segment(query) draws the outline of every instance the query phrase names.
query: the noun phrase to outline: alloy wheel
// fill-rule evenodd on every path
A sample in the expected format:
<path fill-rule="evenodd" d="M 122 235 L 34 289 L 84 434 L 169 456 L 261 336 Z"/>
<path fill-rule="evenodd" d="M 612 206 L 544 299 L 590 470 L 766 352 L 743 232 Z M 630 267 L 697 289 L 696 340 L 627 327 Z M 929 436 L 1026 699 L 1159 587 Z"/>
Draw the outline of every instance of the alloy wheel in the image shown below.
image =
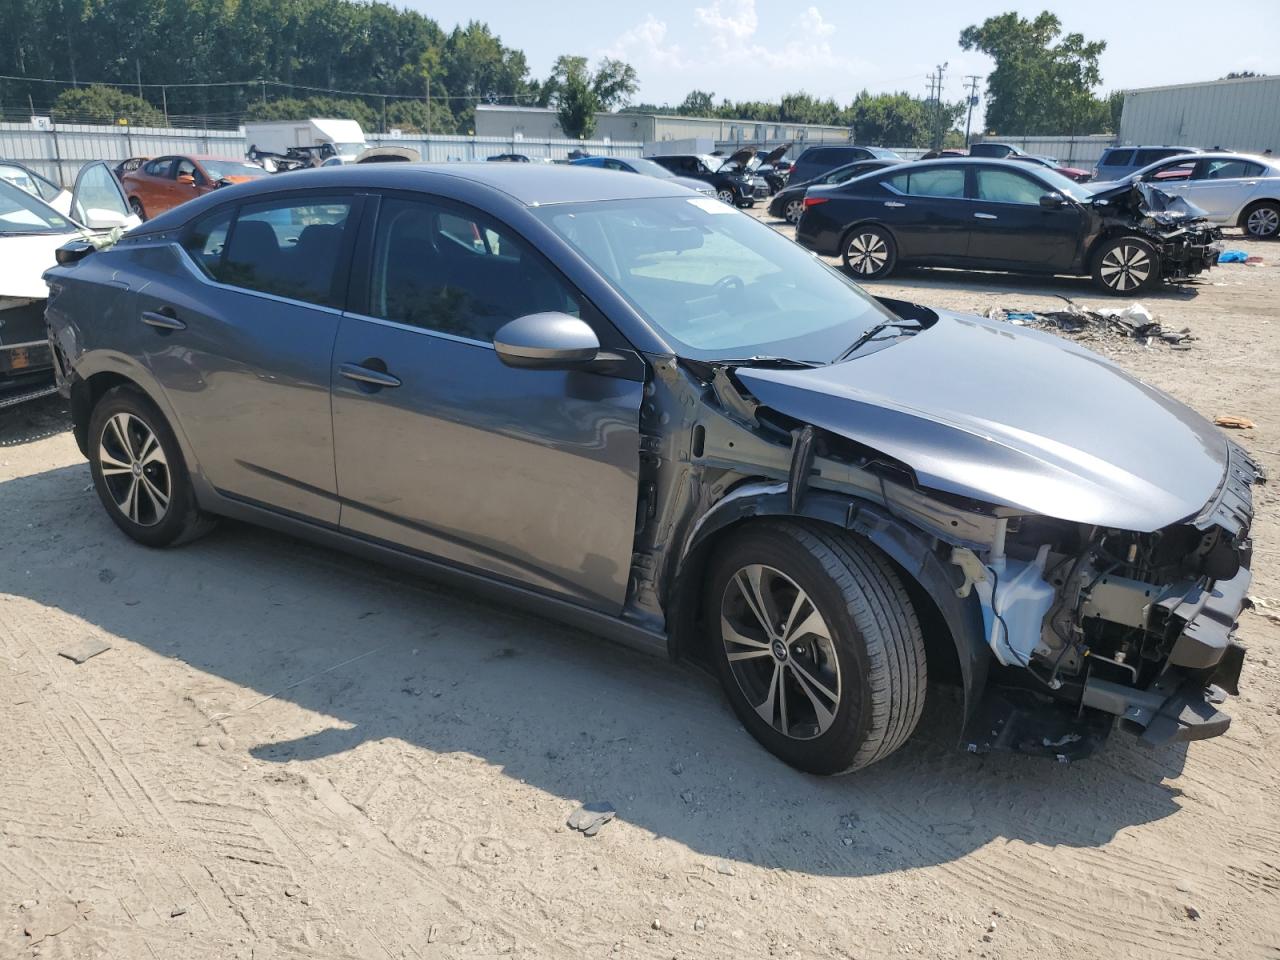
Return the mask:
<path fill-rule="evenodd" d="M 99 468 L 105 485 L 118 510 L 132 522 L 142 526 L 154 526 L 162 520 L 167 512 L 172 493 L 170 470 L 163 449 L 153 429 L 132 413 L 122 412 L 110 417 L 104 426 L 99 444 Z"/>
<path fill-rule="evenodd" d="M 1148 252 L 1140 246 L 1129 244 L 1119 244 L 1111 249 L 1104 255 L 1100 267 L 1101 278 L 1108 287 L 1121 292 L 1133 290 L 1143 285 L 1151 274 L 1152 262 Z"/>
<path fill-rule="evenodd" d="M 1254 237 L 1267 238 L 1275 235 L 1280 228 L 1280 212 L 1271 207 L 1260 207 L 1249 214 L 1246 224 L 1247 232 Z"/>
<path fill-rule="evenodd" d="M 819 737 L 831 727 L 839 708 L 841 689 L 839 664 L 830 630 L 818 607 L 795 581 L 776 569 L 759 563 L 741 567 L 727 583 L 721 602 L 721 634 L 730 671 L 749 704 L 773 729 L 792 739 L 805 740 Z"/>
<path fill-rule="evenodd" d="M 732 205 L 737 201 L 732 190 L 726 189 L 720 189 L 717 194 L 718 199 L 725 203 Z"/>
<path fill-rule="evenodd" d="M 788 202 L 785 207 L 784 215 L 787 222 L 797 224 L 803 213 L 803 201 L 800 199 L 795 199 Z"/>
<path fill-rule="evenodd" d="M 868 232 L 854 236 L 850 242 L 847 253 L 847 259 L 850 266 L 855 272 L 866 275 L 875 274 L 882 270 L 887 262 L 889 254 L 886 242 L 877 234 Z"/>

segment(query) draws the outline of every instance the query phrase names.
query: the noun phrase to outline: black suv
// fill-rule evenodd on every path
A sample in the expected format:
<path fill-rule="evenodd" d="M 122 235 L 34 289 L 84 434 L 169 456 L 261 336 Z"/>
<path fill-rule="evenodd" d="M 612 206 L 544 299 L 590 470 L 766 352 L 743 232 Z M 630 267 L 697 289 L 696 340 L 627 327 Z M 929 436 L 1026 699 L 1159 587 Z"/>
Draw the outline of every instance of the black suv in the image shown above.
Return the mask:
<path fill-rule="evenodd" d="M 748 165 L 754 158 L 754 151 L 748 150 L 736 153 L 728 158 L 697 154 L 682 154 L 647 157 L 678 176 L 692 178 L 710 183 L 720 200 L 741 207 L 752 207 L 757 200 L 767 200 L 772 193 L 766 180 L 748 169 Z"/>
<path fill-rule="evenodd" d="M 838 167 L 858 161 L 876 159 L 903 160 L 894 150 L 885 148 L 850 145 L 833 145 L 831 146 L 812 146 L 805 149 L 792 166 L 788 180 L 788 185 L 796 185 L 807 182 Z"/>

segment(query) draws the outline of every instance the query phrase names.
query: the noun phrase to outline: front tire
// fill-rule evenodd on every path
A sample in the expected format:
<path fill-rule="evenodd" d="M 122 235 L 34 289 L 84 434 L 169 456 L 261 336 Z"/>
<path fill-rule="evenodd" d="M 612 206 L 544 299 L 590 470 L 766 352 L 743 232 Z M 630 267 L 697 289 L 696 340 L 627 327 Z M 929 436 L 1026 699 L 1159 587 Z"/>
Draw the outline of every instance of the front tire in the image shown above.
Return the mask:
<path fill-rule="evenodd" d="M 717 191 L 717 198 L 721 201 L 731 206 L 736 205 L 736 197 L 733 190 L 726 188 L 722 188 Z"/>
<path fill-rule="evenodd" d="M 873 280 L 887 276 L 894 270 L 897 261 L 896 242 L 887 229 L 873 225 L 865 225 L 853 228 L 846 236 L 843 244 L 842 257 L 845 270 L 860 280 Z"/>
<path fill-rule="evenodd" d="M 1094 258 L 1092 277 L 1096 285 L 1109 294 L 1120 296 L 1132 296 L 1151 288 L 1159 282 L 1161 274 L 1159 256 L 1153 245 L 1141 238 L 1134 236 L 1122 236 L 1106 241 L 1098 250 Z"/>
<path fill-rule="evenodd" d="M 804 771 L 826 775 L 853 772 L 884 758 L 903 744 L 915 728 L 923 708 L 927 679 L 925 650 L 917 617 L 902 583 L 887 560 L 877 550 L 841 532 L 790 522 L 760 521 L 733 535 L 712 560 L 704 609 L 711 625 L 713 658 L 724 689 L 739 719 L 760 743 L 785 762 Z"/>
<path fill-rule="evenodd" d="M 1266 240 L 1276 239 L 1280 234 L 1280 205 L 1269 201 L 1256 204 L 1250 208 L 1242 218 L 1241 225 L 1246 233 L 1251 239 Z"/>
<path fill-rule="evenodd" d="M 147 218 L 143 205 L 137 197 L 130 197 L 128 202 L 132 211 L 140 220 L 145 222 Z"/>
<path fill-rule="evenodd" d="M 141 544 L 154 547 L 173 545 L 196 538 L 212 529 L 213 520 L 199 512 L 188 472 L 174 433 L 157 408 L 138 390 L 123 385 L 106 392 L 93 409 L 88 428 L 89 459 L 95 490 L 111 518 L 122 531 Z"/>

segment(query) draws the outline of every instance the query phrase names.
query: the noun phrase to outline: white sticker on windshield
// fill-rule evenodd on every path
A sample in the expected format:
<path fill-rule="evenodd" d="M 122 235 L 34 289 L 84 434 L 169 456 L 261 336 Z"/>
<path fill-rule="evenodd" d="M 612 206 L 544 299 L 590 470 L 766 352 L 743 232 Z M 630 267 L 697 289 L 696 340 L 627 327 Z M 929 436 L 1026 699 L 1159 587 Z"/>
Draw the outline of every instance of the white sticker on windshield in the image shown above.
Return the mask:
<path fill-rule="evenodd" d="M 731 214 L 736 211 L 732 206 L 716 199 L 699 197 L 695 198 L 689 198 L 687 202 L 711 214 Z"/>

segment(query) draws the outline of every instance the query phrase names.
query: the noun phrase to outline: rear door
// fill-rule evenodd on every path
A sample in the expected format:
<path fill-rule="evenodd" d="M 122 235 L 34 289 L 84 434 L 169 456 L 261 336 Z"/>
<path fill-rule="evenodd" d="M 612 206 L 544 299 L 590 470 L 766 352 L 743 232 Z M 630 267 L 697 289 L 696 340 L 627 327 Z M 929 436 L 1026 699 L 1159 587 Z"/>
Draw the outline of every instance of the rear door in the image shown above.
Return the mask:
<path fill-rule="evenodd" d="M 1014 269 L 1070 270 L 1076 257 L 1084 222 L 1081 210 L 1064 197 L 1062 206 L 1051 208 L 1040 206 L 1041 197 L 1056 191 L 1030 173 L 1003 167 L 974 165 L 971 191 L 973 196 L 967 258 L 982 265 Z"/>
<path fill-rule="evenodd" d="M 878 180 L 883 195 L 877 217 L 891 228 L 897 240 L 899 257 L 904 260 L 939 263 L 963 259 L 968 246 L 968 236 L 973 220 L 973 202 L 965 197 L 965 172 L 963 166 L 931 165 L 908 168 Z"/>
<path fill-rule="evenodd" d="M 329 367 L 342 308 L 360 200 L 351 193 L 305 191 L 240 205 L 224 205 L 195 221 L 181 238 L 183 270 L 157 270 L 138 293 L 145 360 L 166 394 L 209 482 L 226 496 L 336 526 L 339 512 L 334 471 Z"/>
<path fill-rule="evenodd" d="M 397 545 L 612 613 L 622 609 L 629 575 L 638 495 L 639 415 L 644 383 L 602 373 L 515 369 L 502 364 L 493 347 L 493 335 L 506 321 L 531 313 L 561 310 L 589 321 L 607 348 L 618 337 L 568 281 L 510 228 L 470 208 L 440 198 L 388 194 L 361 239 L 362 312 L 344 315 L 333 356 L 333 418 L 342 528 L 354 534 Z"/>

